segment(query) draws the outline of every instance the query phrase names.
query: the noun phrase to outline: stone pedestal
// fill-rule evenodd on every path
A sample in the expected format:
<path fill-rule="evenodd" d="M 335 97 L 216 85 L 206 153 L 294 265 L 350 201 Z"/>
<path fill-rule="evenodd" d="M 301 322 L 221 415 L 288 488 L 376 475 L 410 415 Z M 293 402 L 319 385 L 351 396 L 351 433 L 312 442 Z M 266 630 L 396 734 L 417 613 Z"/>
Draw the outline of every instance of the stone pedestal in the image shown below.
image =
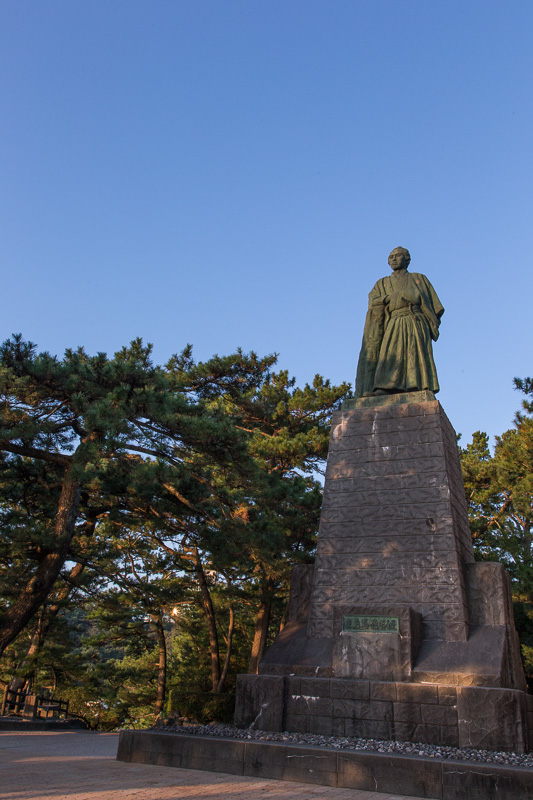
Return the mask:
<path fill-rule="evenodd" d="M 297 731 L 520 750 L 528 750 L 528 699 L 513 619 L 509 578 L 500 564 L 474 562 L 455 432 L 435 397 L 429 391 L 360 400 L 336 413 L 333 420 L 315 565 L 294 569 L 287 625 L 264 656 L 257 676 L 238 676 L 236 724 L 264 729 Z"/>

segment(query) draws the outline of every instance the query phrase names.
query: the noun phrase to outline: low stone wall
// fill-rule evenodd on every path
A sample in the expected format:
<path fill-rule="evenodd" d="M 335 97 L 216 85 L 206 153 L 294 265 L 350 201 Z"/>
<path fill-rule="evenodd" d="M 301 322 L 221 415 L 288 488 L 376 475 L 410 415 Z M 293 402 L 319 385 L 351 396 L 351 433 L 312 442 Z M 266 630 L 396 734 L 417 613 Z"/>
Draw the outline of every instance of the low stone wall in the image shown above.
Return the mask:
<path fill-rule="evenodd" d="M 330 786 L 412 796 L 437 800 L 522 800 L 533 797 L 533 770 L 518 767 L 490 765 L 469 762 L 421 758 L 413 756 L 350 751 L 300 745 L 193 736 L 145 731 L 121 731 L 119 741 L 117 759 L 122 761 L 201 770 Z"/>
<path fill-rule="evenodd" d="M 239 675 L 238 679 L 235 724 L 243 728 L 251 726 L 257 729 L 416 742 L 425 742 L 442 746 L 471 747 L 511 751 L 522 753 L 530 750 L 533 743 L 527 740 L 526 714 L 533 723 L 533 698 L 518 690 L 472 686 L 460 686 L 303 677 L 293 676 Z"/>
<path fill-rule="evenodd" d="M 15 731 L 19 732 L 38 731 L 67 731 L 72 730 L 79 731 L 88 730 L 87 724 L 81 720 L 74 719 L 68 720 L 47 719 L 35 720 L 25 720 L 14 717 L 0 717 L 0 731 Z"/>

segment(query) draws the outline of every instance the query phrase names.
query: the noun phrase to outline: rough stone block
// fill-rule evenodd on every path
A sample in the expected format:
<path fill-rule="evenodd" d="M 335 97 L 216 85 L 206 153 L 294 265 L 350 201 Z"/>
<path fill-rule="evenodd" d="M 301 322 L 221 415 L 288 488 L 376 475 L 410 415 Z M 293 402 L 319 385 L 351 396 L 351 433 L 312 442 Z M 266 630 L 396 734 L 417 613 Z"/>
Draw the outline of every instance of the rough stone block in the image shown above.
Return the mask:
<path fill-rule="evenodd" d="M 394 719 L 394 739 L 398 741 L 407 742 L 413 742 L 417 741 L 415 735 L 416 728 L 419 722 L 398 720 Z"/>
<path fill-rule="evenodd" d="M 302 676 L 303 677 L 315 677 L 330 678 L 334 675 L 331 668 L 316 667 L 303 665 L 294 665 L 294 673 Z"/>
<path fill-rule="evenodd" d="M 520 753 L 525 751 L 527 747 L 525 724 L 525 705 L 523 693 L 515 690 L 479 687 L 458 687 L 457 703 L 458 722 L 461 747 L 472 747 L 509 750 Z"/>
<path fill-rule="evenodd" d="M 413 702 L 395 702 L 393 707 L 395 726 L 399 723 L 410 723 L 413 727 L 422 722 L 421 705 Z"/>
<path fill-rule="evenodd" d="M 364 700 L 370 699 L 370 682 L 366 680 L 330 679 L 330 693 L 332 698 L 341 699 Z"/>
<path fill-rule="evenodd" d="M 375 763 L 373 771 L 376 782 L 376 791 L 393 795 L 404 794 L 414 795 L 418 798 L 440 798 L 442 783 L 440 765 L 427 760 L 418 760 L 411 762 L 393 757 L 385 757 L 383 761 Z"/>
<path fill-rule="evenodd" d="M 498 684 L 520 689 L 519 645 L 513 627 L 509 583 L 500 565 L 474 564 L 455 433 L 437 401 L 419 396 L 409 403 L 398 403 L 398 398 L 363 403 L 334 415 L 315 568 L 299 566 L 293 574 L 288 623 L 260 664 L 259 676 L 247 676 L 237 685 L 243 708 L 236 716 L 259 727 L 351 735 L 387 738 L 391 736 L 440 744 L 486 742 L 502 747 L 511 741 L 516 750 L 526 746 L 525 694 L 491 696 L 484 705 L 479 696 L 459 692 Z M 351 611 L 370 616 L 398 616 L 401 633 L 342 629 L 342 616 Z M 265 683 L 254 684 L 259 678 L 276 682 L 267 696 Z M 405 617 L 410 607 L 416 611 L 406 629 Z M 496 719 L 502 731 L 496 734 Z"/>
<path fill-rule="evenodd" d="M 120 731 L 116 760 L 127 762 L 131 761 L 132 750 L 134 738 L 131 731 Z"/>
<path fill-rule="evenodd" d="M 307 726 L 308 733 L 327 736 L 344 736 L 344 719 L 337 719 L 331 716 L 326 716 L 310 715 L 308 719 Z"/>
<path fill-rule="evenodd" d="M 342 492 L 356 493 L 362 501 L 371 492 L 375 492 L 380 486 L 382 476 L 378 474 L 368 474 L 369 470 L 346 463 L 346 459 L 336 458 L 333 462 L 328 474 L 328 489 L 331 493 Z M 407 472 L 400 472 L 393 470 L 391 474 L 387 475 L 387 481 L 390 485 L 390 491 L 411 491 L 421 489 L 427 490 L 432 489 L 445 492 L 440 498 L 445 499 L 449 498 L 450 487 L 447 481 L 447 473 L 443 470 L 431 470 L 426 468 L 423 473 L 413 471 Z M 383 488 L 380 493 L 384 497 Z"/>
<path fill-rule="evenodd" d="M 450 515 L 450 505 L 445 502 L 433 502 L 425 504 L 412 503 L 407 505 L 382 505 L 377 508 L 348 507 L 341 504 L 329 505 L 323 507 L 321 520 L 330 524 L 349 523 L 360 525 L 375 526 L 376 532 L 395 525 L 396 521 L 414 523 L 418 520 L 437 519 Z"/>
<path fill-rule="evenodd" d="M 398 701 L 406 703 L 421 703 L 438 704 L 438 685 L 427 685 L 404 683 L 398 683 L 397 690 Z"/>
<path fill-rule="evenodd" d="M 331 652 L 332 648 L 331 631 L 329 631 L 329 636 L 322 636 L 308 637 L 308 627 L 303 623 L 289 622 L 280 633 L 273 644 L 266 652 L 259 666 L 259 672 L 263 674 L 274 673 L 274 665 L 286 665 L 283 674 L 289 674 L 297 671 L 289 667 L 298 665 L 302 667 L 309 667 L 308 675 L 321 675 L 323 668 L 327 670 L 331 668 Z M 323 627 L 328 630 L 326 621 Z"/>
<path fill-rule="evenodd" d="M 285 690 L 286 694 L 301 694 L 301 680 L 300 676 L 290 675 L 285 679 Z"/>
<path fill-rule="evenodd" d="M 417 444 L 446 441 L 441 429 L 435 425 L 425 426 L 418 424 L 405 429 L 405 425 L 393 425 L 389 422 L 387 426 L 378 424 L 372 429 L 365 425 L 359 425 L 358 429 L 346 427 L 342 436 L 335 440 L 339 448 L 351 450 L 358 448 L 369 450 L 373 448 L 386 449 L 391 446 L 410 443 Z"/>
<path fill-rule="evenodd" d="M 428 416 L 439 411 L 439 405 L 436 400 L 434 393 L 427 390 L 422 390 L 399 394 L 385 395 L 347 400 L 339 411 L 335 412 L 334 419 L 344 420 L 344 415 L 354 408 L 359 409 L 359 414 L 362 419 L 373 420 L 385 418 L 393 413 L 395 417 L 402 416 Z"/>
<path fill-rule="evenodd" d="M 224 763 L 232 768 L 227 770 L 233 774 L 242 774 L 242 767 L 244 759 L 244 753 L 241 742 L 237 740 L 221 739 L 221 745 L 213 748 L 211 737 L 183 737 L 189 739 L 179 744 L 173 734 L 159 734 L 168 737 L 168 746 L 170 751 L 181 756 L 182 763 L 188 763 L 188 768 L 199 769 L 205 769 L 207 764 L 217 764 L 217 766 L 212 766 L 208 769 L 224 771 Z M 161 751 L 162 739 L 154 740 L 155 746 L 153 750 Z"/>
<path fill-rule="evenodd" d="M 437 523 L 428 523 L 428 519 L 421 519 L 418 526 L 408 523 L 401 525 L 398 521 L 394 525 L 393 530 L 385 537 L 382 527 L 376 530 L 356 526 L 350 522 L 328 525 L 323 536 L 318 537 L 317 552 L 320 556 L 320 560 L 324 557 L 336 558 L 341 566 L 345 555 L 361 555 L 376 554 L 381 558 L 392 558 L 417 553 L 434 554 L 438 557 L 446 558 L 451 552 L 457 560 L 454 549 L 454 540 L 451 525 L 445 520 L 441 520 Z"/>
<path fill-rule="evenodd" d="M 506 651 L 506 629 L 502 626 L 479 626 L 471 629 L 468 641 L 426 641 L 421 647 L 413 672 L 414 680 L 431 680 L 436 683 L 445 683 L 452 682 L 456 684 L 500 686 L 503 681 L 503 658 Z"/>
<path fill-rule="evenodd" d="M 392 681 L 408 679 L 411 673 L 411 667 L 419 645 L 420 637 L 420 617 L 408 607 L 387 605 L 356 605 L 336 608 L 334 612 L 334 638 L 332 664 L 336 677 L 366 678 L 371 680 Z M 346 616 L 367 617 L 392 617 L 398 620 L 399 633 L 363 632 L 354 632 L 343 630 L 343 621 Z"/>
<path fill-rule="evenodd" d="M 338 555 L 321 555 L 320 562 L 320 571 L 317 571 L 318 582 L 323 581 L 326 574 L 330 572 L 343 577 L 350 575 L 353 583 L 353 573 L 359 570 L 367 570 L 380 571 L 386 574 L 384 584 L 388 584 L 395 571 L 401 569 L 405 577 L 409 576 L 418 581 L 421 576 L 430 577 L 426 570 L 440 570 L 446 577 L 449 570 L 457 570 L 458 558 L 457 553 L 428 550 L 419 550 L 413 549 L 409 551 L 396 545 L 396 542 L 390 542 L 379 552 L 375 547 L 374 537 L 368 537 L 368 551 L 355 552 L 347 551 L 342 553 L 342 558 Z M 438 583 L 449 582 L 447 576 L 445 581 L 435 581 Z"/>
<path fill-rule="evenodd" d="M 440 726 L 440 739 L 439 743 L 441 746 L 458 747 L 460 746 L 459 737 L 459 732 L 457 726 Z"/>
<path fill-rule="evenodd" d="M 370 699 L 375 700 L 395 701 L 397 697 L 397 684 L 393 682 L 376 682 L 372 681 L 370 684 Z"/>
<path fill-rule="evenodd" d="M 336 754 L 330 751 L 319 754 L 324 758 L 317 758 L 317 751 L 299 746 L 294 746 L 289 749 L 285 747 L 261 742 L 250 742 L 246 744 L 245 767 L 245 774 L 255 777 L 276 778 L 282 780 L 336 786 Z"/>
<path fill-rule="evenodd" d="M 292 762 L 290 761 L 285 765 L 279 779 L 286 781 L 294 781 L 300 783 L 316 784 L 317 782 L 321 785 L 335 787 L 337 784 L 337 776 L 335 772 L 318 771 L 312 767 L 307 768 L 301 767 L 299 762 L 296 761 Z M 315 759 L 315 764 L 319 762 Z M 294 757 L 299 759 L 299 756 Z"/>
<path fill-rule="evenodd" d="M 333 714 L 336 716 L 360 720 L 367 720 L 392 721 L 392 704 L 385 701 L 365 701 L 342 699 L 335 699 L 333 702 Z"/>
<path fill-rule="evenodd" d="M 399 741 L 414 742 L 425 742 L 441 746 L 459 747 L 459 740 L 457 727 L 438 726 L 421 723 L 397 721 L 395 719 L 395 739 Z"/>
<path fill-rule="evenodd" d="M 457 709 L 453 706 L 445 706 L 430 704 L 421 704 L 420 708 L 421 714 L 421 720 L 423 723 L 442 726 L 457 726 Z"/>
<path fill-rule="evenodd" d="M 441 773 L 439 764 L 415 759 L 410 760 L 386 755 L 377 754 L 373 757 L 366 754 L 357 754 L 344 751 L 338 755 L 338 786 L 340 787 L 378 792 L 396 797 L 401 794 L 415 795 L 419 798 L 441 798 Z"/>
<path fill-rule="evenodd" d="M 323 604 L 321 608 L 315 607 L 316 614 L 322 612 L 319 617 L 314 617 L 310 616 L 307 627 L 308 637 L 314 640 L 322 638 L 329 640 L 332 644 L 333 634 L 333 616 L 327 613 L 326 604 Z"/>
<path fill-rule="evenodd" d="M 295 714 L 286 713 L 284 717 L 283 730 L 298 733 L 307 733 L 308 729 L 309 715 Z"/>
<path fill-rule="evenodd" d="M 422 723 L 416 726 L 413 740 L 416 742 L 424 742 L 437 745 L 441 745 L 441 726 Z"/>
<path fill-rule="evenodd" d="M 314 600 L 314 607 L 312 611 L 312 616 L 319 616 L 320 605 L 340 603 L 341 599 L 344 605 L 380 604 L 384 602 L 383 590 L 385 586 L 344 587 L 341 594 L 335 585 L 328 586 L 316 586 L 313 594 Z M 449 587 L 441 586 L 427 586 L 418 588 L 424 599 L 420 603 L 426 607 L 433 605 L 432 611 L 436 614 L 441 614 L 444 620 L 447 614 L 452 615 L 456 609 L 459 613 L 462 608 L 460 591 Z M 413 598 L 413 587 L 408 585 L 404 586 L 389 586 L 387 588 L 387 601 L 392 604 L 408 604 Z"/>
<path fill-rule="evenodd" d="M 321 566 L 315 573 L 315 587 L 334 586 L 339 590 L 345 587 L 351 588 L 356 583 L 358 587 L 373 587 L 378 586 L 385 591 L 389 585 L 404 586 L 412 589 L 413 584 L 420 586 L 422 594 L 428 593 L 427 584 L 433 589 L 442 587 L 446 588 L 460 586 L 456 569 L 443 567 L 428 568 L 411 563 L 398 566 L 392 564 L 378 565 L 367 558 L 365 566 L 359 569 L 345 565 L 336 569 L 326 569 Z"/>
<path fill-rule="evenodd" d="M 495 770 L 492 765 L 476 764 L 475 769 L 463 762 L 448 762 L 442 764 L 443 800 L 496 800 L 527 800 L 533 797 L 533 770 L 515 767 L 499 767 Z"/>
<path fill-rule="evenodd" d="M 374 765 L 370 762 L 365 762 L 351 756 L 353 755 L 346 751 L 340 751 L 337 758 L 338 778 L 338 786 L 344 788 L 355 789 L 367 791 L 375 791 L 376 785 L 374 774 Z"/>
<path fill-rule="evenodd" d="M 468 565 L 466 574 L 468 601 L 472 625 L 497 625 L 506 626 L 514 623 L 511 594 L 510 579 L 503 565 L 499 563 L 487 562 L 479 562 Z"/>
<path fill-rule="evenodd" d="M 449 622 L 445 619 L 422 619 L 422 640 L 434 640 L 465 641 L 467 638 L 467 629 L 464 624 L 460 623 Z M 430 676 L 422 678 L 416 678 L 416 680 L 432 682 L 434 679 Z"/>
<path fill-rule="evenodd" d="M 287 714 L 310 715 L 332 716 L 333 711 L 333 700 L 328 697 L 321 697 L 316 695 L 295 694 L 287 696 L 286 704 Z"/>
<path fill-rule="evenodd" d="M 287 621 L 291 622 L 306 623 L 309 615 L 314 568 L 314 564 L 304 564 L 294 566 L 291 571 L 289 604 L 287 611 Z"/>
<path fill-rule="evenodd" d="M 328 463 L 326 471 L 326 481 L 347 478 L 356 478 L 360 480 L 378 480 L 393 479 L 397 476 L 415 476 L 419 481 L 420 472 L 414 463 L 407 460 L 403 463 L 388 461 L 372 461 L 364 462 L 360 461 L 352 462 L 349 451 L 328 454 Z M 424 473 L 431 475 L 440 474 L 443 468 L 442 457 L 424 457 Z"/>
<path fill-rule="evenodd" d="M 300 688 L 298 693 L 307 696 L 318 696 L 326 698 L 330 696 L 330 679 L 314 678 L 300 678 Z"/>
<path fill-rule="evenodd" d="M 356 719 L 345 718 L 345 736 L 372 739 L 376 739 L 389 740 L 393 738 L 393 731 L 392 720 Z"/>
<path fill-rule="evenodd" d="M 244 760 L 244 743 L 233 740 L 220 740 L 214 748 L 210 737 L 180 737 L 170 733 L 165 733 L 142 731 L 136 731 L 133 738 L 129 761 L 136 763 L 146 763 L 163 766 L 182 767 L 193 769 L 205 769 L 242 775 Z"/>
<path fill-rule="evenodd" d="M 238 675 L 237 680 L 235 717 L 235 724 L 239 727 L 252 727 L 256 729 L 275 731 L 281 731 L 284 705 L 284 678 L 280 676 L 250 675 Z"/>
<path fill-rule="evenodd" d="M 225 740 L 215 737 L 196 737 L 147 731 L 121 731 L 119 741 L 119 754 L 128 754 L 130 762 L 159 764 L 184 768 L 201 768 L 207 770 L 265 778 L 272 778 L 379 792 L 396 797 L 399 792 L 406 795 L 443 800 L 525 800 L 533 797 L 533 771 L 527 768 L 422 758 L 411 756 L 347 751 L 260 741 Z M 441 728 L 441 744 L 446 743 L 446 729 Z M 132 747 L 127 745 L 126 740 L 132 742 Z"/>
<path fill-rule="evenodd" d="M 438 685 L 438 701 L 440 705 L 456 705 L 457 701 L 457 689 L 452 686 L 448 686 Z"/>

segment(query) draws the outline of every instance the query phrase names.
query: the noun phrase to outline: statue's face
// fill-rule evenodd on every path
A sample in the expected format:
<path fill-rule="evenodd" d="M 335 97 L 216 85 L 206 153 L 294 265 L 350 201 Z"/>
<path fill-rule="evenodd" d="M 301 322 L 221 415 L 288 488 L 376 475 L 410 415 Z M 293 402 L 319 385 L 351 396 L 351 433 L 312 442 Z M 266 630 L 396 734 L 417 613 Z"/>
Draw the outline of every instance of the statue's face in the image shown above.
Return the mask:
<path fill-rule="evenodd" d="M 389 254 L 388 262 L 392 269 L 395 270 L 402 269 L 407 267 L 407 259 L 405 253 L 399 249 L 395 249 Z"/>

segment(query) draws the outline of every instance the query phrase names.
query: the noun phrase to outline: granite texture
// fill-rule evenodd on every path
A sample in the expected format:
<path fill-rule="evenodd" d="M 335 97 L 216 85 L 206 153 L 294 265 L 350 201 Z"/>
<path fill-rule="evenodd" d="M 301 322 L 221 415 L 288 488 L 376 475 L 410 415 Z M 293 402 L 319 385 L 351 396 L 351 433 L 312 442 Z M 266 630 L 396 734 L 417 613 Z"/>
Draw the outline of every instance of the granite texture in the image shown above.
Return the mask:
<path fill-rule="evenodd" d="M 285 682 L 282 676 L 261 676 L 260 681 L 253 675 L 239 675 L 237 683 L 236 696 L 235 724 L 238 726 L 278 731 L 283 729 L 283 718 L 285 702 Z"/>
<path fill-rule="evenodd" d="M 458 687 L 457 708 L 460 746 L 510 750 L 523 753 L 528 747 L 527 734 L 525 723 L 526 705 L 522 691 L 496 688 L 466 687 Z"/>
<path fill-rule="evenodd" d="M 334 676 L 341 678 L 354 678 L 389 681 L 400 680 L 409 680 L 413 663 L 419 647 L 421 632 L 421 616 L 408 607 L 402 606 L 357 605 L 357 606 L 337 606 L 334 612 L 332 666 Z M 342 630 L 342 620 L 345 615 L 373 615 L 394 617 L 399 619 L 399 633 L 350 632 Z"/>
<path fill-rule="evenodd" d="M 280 742 L 254 741 L 133 730 L 120 732 L 117 761 L 204 770 L 346 788 L 440 800 L 524 800 L 533 796 L 533 770 L 520 767 L 449 760 L 381 752 L 358 751 Z"/>
<path fill-rule="evenodd" d="M 524 753 L 533 747 L 533 702 L 526 693 L 518 639 L 514 626 L 509 576 L 501 564 L 474 562 L 455 433 L 438 402 L 417 392 L 406 402 L 361 402 L 334 415 L 315 564 L 298 566 L 293 572 L 287 624 L 262 659 L 258 675 L 238 676 L 235 724 L 243 727 L 317 735 L 432 743 L 437 746 L 502 748 Z M 344 615 L 396 617 L 398 632 L 342 630 Z"/>
<path fill-rule="evenodd" d="M 454 433 L 438 402 L 431 401 L 391 404 L 337 412 L 333 420 L 319 537 L 321 545 L 317 553 L 308 630 L 310 637 L 333 635 L 333 605 L 405 603 L 423 616 L 426 636 L 466 641 L 468 637 L 468 614 L 463 567 L 473 559 L 465 502 Z M 403 530 L 410 532 L 414 549 L 402 541 Z M 337 540 L 343 540 L 338 551 Z"/>

